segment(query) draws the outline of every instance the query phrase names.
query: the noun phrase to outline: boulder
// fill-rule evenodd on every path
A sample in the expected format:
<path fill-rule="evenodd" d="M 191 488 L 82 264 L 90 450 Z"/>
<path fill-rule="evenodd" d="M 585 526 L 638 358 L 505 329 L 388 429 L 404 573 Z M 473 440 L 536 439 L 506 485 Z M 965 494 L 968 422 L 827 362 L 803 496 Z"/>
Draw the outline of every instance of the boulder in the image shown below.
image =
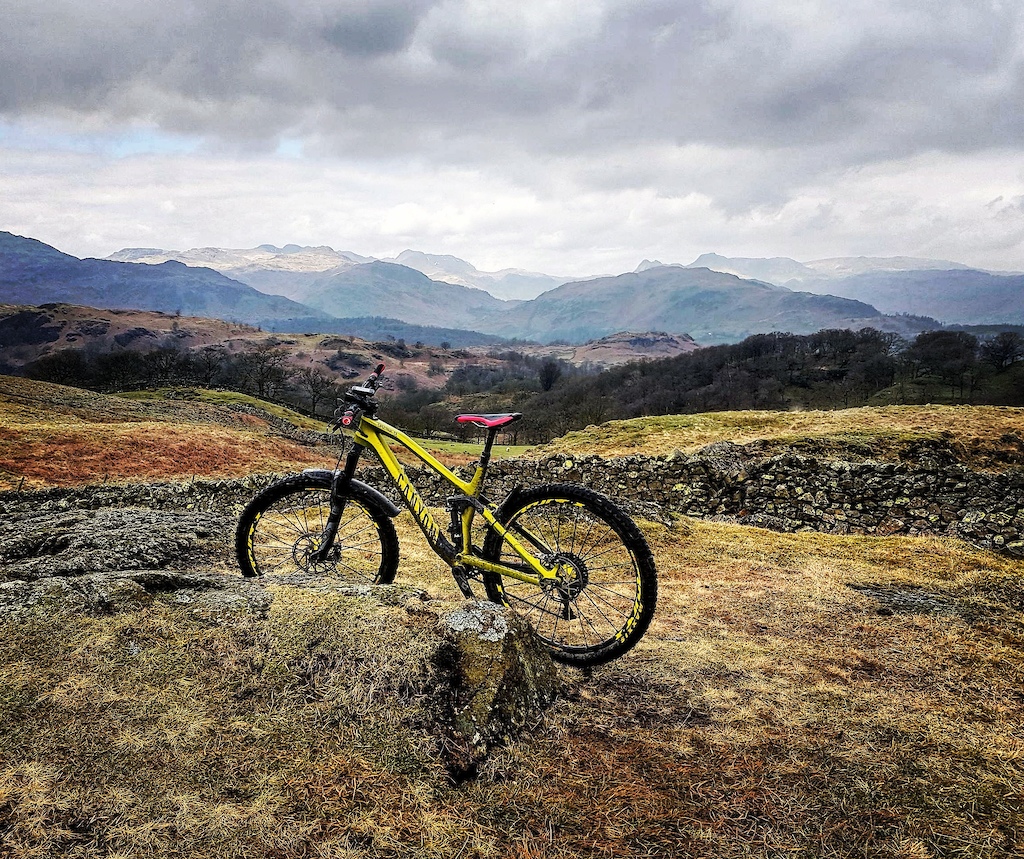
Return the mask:
<path fill-rule="evenodd" d="M 433 660 L 437 676 L 433 704 L 444 761 L 455 778 L 471 776 L 493 747 L 510 741 L 538 722 L 541 712 L 556 699 L 558 686 L 558 674 L 553 662 L 541 646 L 528 622 L 510 609 L 488 602 L 467 600 L 462 606 L 440 616 L 438 625 L 442 640 Z"/>

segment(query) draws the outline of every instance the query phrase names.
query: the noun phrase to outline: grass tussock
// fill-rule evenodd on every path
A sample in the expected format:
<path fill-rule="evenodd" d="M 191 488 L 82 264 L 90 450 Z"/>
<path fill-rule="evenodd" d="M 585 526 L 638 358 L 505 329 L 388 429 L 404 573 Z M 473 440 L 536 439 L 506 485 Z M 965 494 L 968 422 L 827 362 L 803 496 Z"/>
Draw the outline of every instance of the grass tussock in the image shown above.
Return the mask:
<path fill-rule="evenodd" d="M 730 525 L 680 521 L 671 527 L 645 523 L 662 574 L 658 613 L 649 634 L 631 654 L 588 675 L 563 669 L 563 696 L 532 733 L 491 757 L 475 780 L 453 786 L 412 718 L 423 653 L 414 630 L 401 640 L 382 639 L 370 602 L 279 587 L 269 618 L 214 622 L 164 599 L 111 616 L 59 616 L 43 610 L 0 629 L 0 839 L 10 857 L 92 856 L 551 857 L 632 856 L 1009 857 L 1024 851 L 1024 622 L 1020 564 L 946 540 L 783 535 Z M 398 580 L 457 603 L 457 591 L 404 514 L 399 523 L 404 552 Z"/>

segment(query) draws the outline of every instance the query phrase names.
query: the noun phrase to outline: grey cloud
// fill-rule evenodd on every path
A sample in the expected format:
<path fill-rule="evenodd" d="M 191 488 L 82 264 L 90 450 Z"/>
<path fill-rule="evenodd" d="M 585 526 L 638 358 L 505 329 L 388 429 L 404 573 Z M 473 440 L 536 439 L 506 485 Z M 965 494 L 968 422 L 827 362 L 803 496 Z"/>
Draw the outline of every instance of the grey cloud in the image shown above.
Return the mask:
<path fill-rule="evenodd" d="M 427 0 L 196 1 L 183 7 L 140 0 L 53 0 L 46 4 L 9 0 L 0 11 L 0 114 L 8 118 L 73 113 L 92 123 L 143 123 L 228 144 L 274 146 L 281 135 L 300 137 L 316 152 L 384 158 L 414 151 L 425 161 L 513 164 L 577 154 L 581 163 L 614 158 L 638 143 L 763 149 L 775 153 L 767 162 L 777 171 L 751 192 L 753 202 L 783 199 L 785 186 L 803 172 L 836 170 L 933 149 L 967 151 L 1020 144 L 1024 131 L 1024 6 L 987 0 L 868 0 L 852 4 L 765 3 L 761 0 L 597 0 L 577 6 L 522 1 L 502 7 Z M 614 183 L 645 170 L 625 163 Z"/>
<path fill-rule="evenodd" d="M 431 4 L 412 0 L 394 0 L 390 2 L 374 2 L 364 1 L 343 4 L 327 13 L 330 20 L 323 30 L 324 37 L 329 44 L 351 54 L 370 57 L 383 54 L 394 54 L 407 47 L 420 21 Z"/>

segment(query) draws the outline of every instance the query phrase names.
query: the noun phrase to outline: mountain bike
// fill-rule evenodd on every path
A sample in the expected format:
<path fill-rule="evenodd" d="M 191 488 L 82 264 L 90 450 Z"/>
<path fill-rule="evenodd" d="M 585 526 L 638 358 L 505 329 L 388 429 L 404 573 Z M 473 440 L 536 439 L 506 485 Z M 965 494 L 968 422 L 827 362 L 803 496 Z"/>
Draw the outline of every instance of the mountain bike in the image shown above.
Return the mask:
<path fill-rule="evenodd" d="M 373 451 L 434 552 L 449 565 L 459 589 L 468 598 L 475 598 L 470 581 L 482 583 L 488 600 L 516 609 L 530 621 L 541 643 L 556 661 L 577 666 L 591 666 L 612 660 L 630 650 L 647 630 L 656 608 L 657 580 L 654 559 L 645 538 L 632 519 L 608 498 L 580 485 L 560 483 L 514 489 L 496 506 L 482 492 L 497 432 L 522 417 L 521 413 L 458 415 L 457 420 L 486 430 L 486 439 L 470 480 L 462 479 L 402 431 L 379 419 L 376 393 L 385 367 L 381 363 L 364 383 L 348 389 L 332 426 L 352 439 L 351 451 L 340 455 L 334 470 L 311 469 L 278 481 L 261 492 L 244 508 L 236 532 L 236 553 L 244 576 L 304 572 L 371 584 L 393 583 L 399 564 L 398 536 L 392 520 L 402 510 L 379 490 L 354 477 L 364 450 Z M 391 448 L 393 442 L 407 450 L 450 485 L 454 493 L 446 499 L 447 529 L 442 529 Z"/>

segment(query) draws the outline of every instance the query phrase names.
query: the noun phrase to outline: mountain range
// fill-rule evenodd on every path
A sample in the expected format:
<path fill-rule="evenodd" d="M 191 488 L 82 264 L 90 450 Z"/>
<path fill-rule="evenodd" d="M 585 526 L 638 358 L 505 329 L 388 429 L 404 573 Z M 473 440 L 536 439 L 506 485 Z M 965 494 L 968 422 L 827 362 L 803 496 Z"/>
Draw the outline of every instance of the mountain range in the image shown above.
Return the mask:
<path fill-rule="evenodd" d="M 761 280 L 796 290 L 845 297 L 870 304 L 885 314 L 925 315 L 949 324 L 976 325 L 1024 323 L 1024 274 L 1017 272 L 990 272 L 952 261 L 906 257 L 853 257 L 822 259 L 803 263 L 787 258 L 728 258 L 713 254 L 703 254 L 685 268 L 704 267 L 745 278 Z"/>
<path fill-rule="evenodd" d="M 803 334 L 826 328 L 873 327 L 909 335 L 945 323 L 978 324 L 1024 324 L 1024 275 L 979 271 L 954 262 L 905 258 L 843 258 L 803 263 L 789 258 L 749 259 L 705 254 L 688 265 L 644 261 L 634 272 L 573 281 L 518 270 L 484 273 L 457 257 L 408 251 L 386 261 L 325 247 L 263 245 L 249 250 L 202 248 L 181 252 L 147 248 L 125 249 L 105 260 L 77 259 L 33 239 L 0 232 L 0 300 L 22 304 L 64 302 L 114 308 L 151 309 L 247 322 L 281 330 L 343 331 L 345 318 L 385 317 L 410 324 L 472 330 L 510 338 L 578 343 L 625 330 L 689 333 L 702 345 L 738 341 L 753 333 L 780 331 Z M 506 296 L 517 288 L 530 298 L 502 298 L 490 292 L 501 284 Z"/>
<path fill-rule="evenodd" d="M 208 267 L 265 292 L 276 293 L 295 298 L 309 289 L 308 285 L 359 264 L 380 261 L 413 269 L 436 281 L 483 290 L 501 300 L 526 300 L 572 279 L 514 269 L 491 272 L 480 271 L 470 263 L 450 255 L 435 255 L 407 249 L 396 257 L 377 260 L 347 251 L 337 251 L 327 246 L 305 247 L 292 244 L 281 247 L 266 244 L 250 249 L 197 248 L 184 251 L 168 251 L 151 248 L 125 248 L 106 258 L 113 261 L 155 264 L 173 260 L 192 266 Z"/>
<path fill-rule="evenodd" d="M 7 303 L 36 305 L 61 302 L 113 309 L 130 308 L 209 317 L 239 322 L 263 321 L 301 316 L 327 316 L 279 295 L 269 295 L 208 268 L 191 267 L 177 261 L 168 261 L 153 265 L 74 257 L 36 240 L 0 231 L 0 298 Z"/>

